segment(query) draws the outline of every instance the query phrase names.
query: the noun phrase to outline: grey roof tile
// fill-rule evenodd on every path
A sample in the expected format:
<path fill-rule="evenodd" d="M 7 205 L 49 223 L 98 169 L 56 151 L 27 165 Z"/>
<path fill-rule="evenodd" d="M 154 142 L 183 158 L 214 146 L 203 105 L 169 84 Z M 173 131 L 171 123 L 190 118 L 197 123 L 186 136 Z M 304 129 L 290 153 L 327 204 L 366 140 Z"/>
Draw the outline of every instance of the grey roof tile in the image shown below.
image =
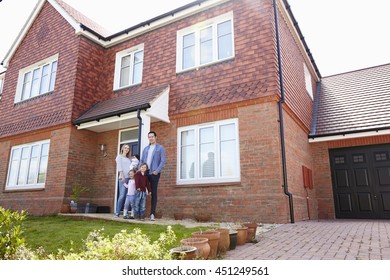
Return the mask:
<path fill-rule="evenodd" d="M 390 128 L 390 64 L 383 65 L 335 75 L 323 78 L 321 82 L 321 89 L 317 97 L 318 106 L 314 112 L 312 128 L 309 136 L 314 136 L 339 135 L 349 133 Z"/>

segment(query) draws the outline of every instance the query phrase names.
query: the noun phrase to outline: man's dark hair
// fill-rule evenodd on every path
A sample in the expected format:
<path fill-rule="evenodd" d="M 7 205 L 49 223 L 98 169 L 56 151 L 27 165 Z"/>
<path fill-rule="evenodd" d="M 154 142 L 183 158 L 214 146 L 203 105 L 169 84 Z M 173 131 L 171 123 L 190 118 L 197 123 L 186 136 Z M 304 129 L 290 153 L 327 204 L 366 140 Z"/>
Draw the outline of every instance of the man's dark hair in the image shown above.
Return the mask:
<path fill-rule="evenodd" d="M 148 135 L 150 134 L 154 134 L 155 138 L 157 135 L 155 131 L 150 131 L 149 130 Z"/>

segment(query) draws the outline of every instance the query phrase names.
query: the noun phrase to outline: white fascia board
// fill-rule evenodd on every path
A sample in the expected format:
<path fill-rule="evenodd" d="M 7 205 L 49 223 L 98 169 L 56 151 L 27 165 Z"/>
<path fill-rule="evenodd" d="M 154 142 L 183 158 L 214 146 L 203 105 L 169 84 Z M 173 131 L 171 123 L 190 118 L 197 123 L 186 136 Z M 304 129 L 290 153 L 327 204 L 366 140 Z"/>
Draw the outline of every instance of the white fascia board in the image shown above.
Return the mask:
<path fill-rule="evenodd" d="M 8 68 L 9 63 L 17 49 L 26 35 L 42 8 L 46 0 L 39 0 L 30 15 L 20 31 L 15 40 L 6 54 L 2 62 L 3 66 L 6 68 Z"/>
<path fill-rule="evenodd" d="M 232 1 L 230 0 L 211 0 L 202 3 L 199 5 L 195 5 L 191 7 L 176 13 L 152 22 L 151 21 L 149 25 L 137 28 L 117 37 L 113 38 L 109 41 L 104 41 L 92 34 L 81 29 L 80 33 L 98 43 L 104 47 L 107 48 L 122 42 L 141 35 L 148 32 L 161 27 L 169 24 L 180 19 L 185 18 L 202 11 L 221 4 L 225 2 Z"/>
<path fill-rule="evenodd" d="M 114 116 L 101 119 L 98 121 L 92 121 L 78 125 L 77 124 L 77 129 L 87 129 L 93 127 L 111 123 L 118 122 L 125 120 L 137 118 L 137 112 L 132 112 L 130 113 L 123 114 L 120 116 Z"/>
<path fill-rule="evenodd" d="M 309 138 L 309 143 L 323 142 L 328 141 L 332 141 L 349 139 L 358 138 L 368 137 L 384 135 L 389 135 L 390 133 L 390 129 L 385 129 L 387 130 L 380 130 L 364 132 L 347 134 L 330 136 L 321 137 Z"/>

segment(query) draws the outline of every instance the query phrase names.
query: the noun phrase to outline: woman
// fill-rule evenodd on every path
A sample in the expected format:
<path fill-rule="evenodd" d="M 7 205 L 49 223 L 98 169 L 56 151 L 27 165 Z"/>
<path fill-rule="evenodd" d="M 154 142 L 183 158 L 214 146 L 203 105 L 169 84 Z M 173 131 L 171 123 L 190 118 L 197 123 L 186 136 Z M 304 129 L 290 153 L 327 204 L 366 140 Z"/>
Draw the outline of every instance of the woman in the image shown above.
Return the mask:
<path fill-rule="evenodd" d="M 116 158 L 117 169 L 119 173 L 119 177 L 118 181 L 119 185 L 119 194 L 115 213 L 115 217 L 119 217 L 120 213 L 122 209 L 126 198 L 127 190 L 124 184 L 127 184 L 129 179 L 128 172 L 129 174 L 131 163 L 130 156 L 131 154 L 129 145 L 126 144 L 121 147 L 121 152 Z"/>

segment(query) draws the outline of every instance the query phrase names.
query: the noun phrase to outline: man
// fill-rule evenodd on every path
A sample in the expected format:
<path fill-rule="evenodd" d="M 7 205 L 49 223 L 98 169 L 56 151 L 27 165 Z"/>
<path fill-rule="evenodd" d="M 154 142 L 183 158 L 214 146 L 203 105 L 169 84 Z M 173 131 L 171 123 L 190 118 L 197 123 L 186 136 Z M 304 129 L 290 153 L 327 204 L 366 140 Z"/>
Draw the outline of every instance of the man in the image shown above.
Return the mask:
<path fill-rule="evenodd" d="M 144 148 L 140 162 L 140 164 L 145 163 L 147 164 L 149 169 L 147 174 L 149 179 L 152 190 L 151 207 L 151 211 L 150 220 L 153 221 L 155 220 L 155 215 L 157 203 L 157 189 L 161 171 L 165 165 L 166 161 L 166 157 L 165 150 L 163 146 L 157 143 L 157 133 L 151 130 L 148 134 L 149 145 Z"/>

